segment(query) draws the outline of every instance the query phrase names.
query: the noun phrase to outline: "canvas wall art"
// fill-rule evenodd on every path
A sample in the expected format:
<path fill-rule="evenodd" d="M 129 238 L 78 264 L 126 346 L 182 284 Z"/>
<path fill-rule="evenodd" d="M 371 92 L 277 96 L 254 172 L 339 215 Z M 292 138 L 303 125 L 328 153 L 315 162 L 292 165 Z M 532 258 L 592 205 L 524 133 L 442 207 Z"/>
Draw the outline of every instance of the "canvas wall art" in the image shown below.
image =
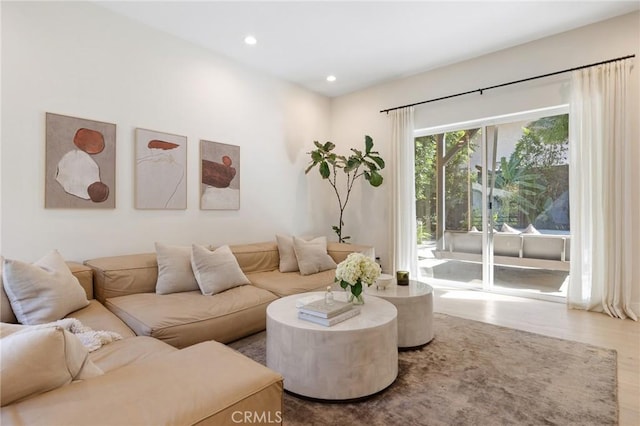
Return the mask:
<path fill-rule="evenodd" d="M 116 147 L 116 125 L 102 122 L 50 113 L 46 113 L 46 124 L 45 149 L 46 153 L 45 168 L 45 208 L 88 208 L 92 209 L 115 208 L 115 169 Z"/>
<path fill-rule="evenodd" d="M 187 182 L 186 178 L 187 162 L 187 137 L 138 128 L 135 133 L 136 140 L 135 185 L 135 207 L 139 209 L 187 209 Z"/>
<path fill-rule="evenodd" d="M 201 160 L 201 198 L 200 207 L 204 210 L 236 210 L 240 208 L 240 147 L 233 145 L 201 140 L 200 144 Z"/>

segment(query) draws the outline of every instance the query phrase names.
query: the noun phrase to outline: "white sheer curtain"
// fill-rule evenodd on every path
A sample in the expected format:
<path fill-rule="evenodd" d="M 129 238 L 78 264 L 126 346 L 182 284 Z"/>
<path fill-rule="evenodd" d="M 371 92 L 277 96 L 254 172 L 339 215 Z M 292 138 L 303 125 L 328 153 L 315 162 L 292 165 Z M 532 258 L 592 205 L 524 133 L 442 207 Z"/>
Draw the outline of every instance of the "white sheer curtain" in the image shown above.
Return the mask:
<path fill-rule="evenodd" d="M 631 67 L 631 60 L 623 60 L 572 72 L 570 122 L 570 214 L 572 233 L 570 279 L 567 301 L 570 307 L 608 313 L 612 317 L 638 319 L 630 307 L 633 262 L 637 260 L 637 254 L 631 253 L 634 224 L 631 216 L 632 170 L 634 160 L 631 155 L 631 142 L 628 129 L 627 94 L 627 82 Z"/>
<path fill-rule="evenodd" d="M 411 279 L 417 279 L 417 254 L 415 200 L 414 167 L 414 107 L 406 107 L 391 112 L 392 120 L 392 154 L 393 176 L 391 216 L 391 249 L 392 271 L 405 270 L 410 272 Z"/>

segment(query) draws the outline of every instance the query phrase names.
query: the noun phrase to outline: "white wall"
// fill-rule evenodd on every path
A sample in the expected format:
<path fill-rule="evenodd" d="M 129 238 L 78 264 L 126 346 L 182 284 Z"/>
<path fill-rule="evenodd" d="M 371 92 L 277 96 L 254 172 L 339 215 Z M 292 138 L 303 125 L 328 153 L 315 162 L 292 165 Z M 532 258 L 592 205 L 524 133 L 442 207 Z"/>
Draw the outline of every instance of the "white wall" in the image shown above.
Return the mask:
<path fill-rule="evenodd" d="M 3 256 L 29 261 L 34 261 L 55 247 L 69 260 L 82 260 L 98 256 L 153 251 L 153 241 L 187 245 L 193 242 L 205 244 L 254 242 L 273 239 L 276 232 L 290 233 L 321 232 L 312 225 L 308 193 L 309 182 L 303 171 L 313 139 L 328 138 L 330 105 L 327 98 L 246 68 L 183 41 L 142 26 L 93 4 L 84 2 L 12 3 L 2 2 L 2 19 L 1 246 Z M 44 209 L 45 112 L 50 112 L 117 124 L 116 208 L 110 210 Z M 138 127 L 188 136 L 188 205 L 185 211 L 136 210 L 133 206 L 133 175 L 134 131 Z M 199 139 L 239 145 L 241 149 L 241 207 L 239 211 L 199 211 Z"/>
<path fill-rule="evenodd" d="M 636 55 L 636 63 L 630 80 L 633 97 L 630 111 L 632 130 L 632 140 L 636 143 L 633 158 L 640 159 L 640 133 L 638 125 L 639 109 L 640 14 L 637 12 L 620 17 L 432 71 L 380 85 L 332 100 L 331 111 L 331 139 L 341 148 L 353 146 L 365 133 L 372 136 L 386 159 L 390 159 L 389 142 L 391 134 L 390 117 L 379 110 L 476 89 L 632 54 Z M 473 94 L 416 107 L 415 118 L 417 128 L 455 123 L 568 103 L 570 73 L 488 91 L 483 94 Z M 387 182 L 377 190 L 362 184 L 347 210 L 346 224 L 354 240 L 375 245 L 376 251 L 382 258 L 383 267 L 388 265 L 390 193 L 390 170 L 386 170 Z M 640 264 L 636 264 L 633 294 L 636 312 L 640 311 Z M 640 217 L 640 184 L 631 196 L 633 200 L 633 217 Z M 633 253 L 640 253 L 640 221 L 636 228 L 630 231 L 636 235 L 636 247 Z M 640 166 L 636 170 L 635 182 L 640 182 Z"/>

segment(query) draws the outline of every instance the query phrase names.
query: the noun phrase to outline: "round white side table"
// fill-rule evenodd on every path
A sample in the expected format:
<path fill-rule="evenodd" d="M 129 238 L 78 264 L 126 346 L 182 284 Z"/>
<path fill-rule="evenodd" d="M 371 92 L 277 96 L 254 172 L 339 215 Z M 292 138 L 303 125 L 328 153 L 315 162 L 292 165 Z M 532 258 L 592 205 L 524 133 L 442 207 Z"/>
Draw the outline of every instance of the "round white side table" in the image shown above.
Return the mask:
<path fill-rule="evenodd" d="M 393 383 L 398 373 L 397 330 L 397 311 L 394 305 L 380 298 L 365 296 L 365 304 L 358 307 L 361 313 L 338 324 L 328 327 L 299 319 L 297 315 L 296 300 L 313 293 L 305 293 L 281 298 L 271 303 L 267 308 L 267 345 L 266 360 L 267 366 L 284 377 L 284 387 L 287 391 L 310 398 L 328 400 L 346 400 L 362 398 L 377 393 Z M 345 301 L 347 295 L 343 292 L 335 292 L 335 299 Z"/>
<path fill-rule="evenodd" d="M 408 286 L 398 286 L 394 280 L 393 284 L 383 289 L 376 289 L 375 284 L 367 288 L 365 297 L 369 295 L 373 295 L 384 299 L 396 306 L 398 313 L 398 348 L 408 349 L 423 346 L 432 340 L 434 336 L 433 327 L 433 288 L 423 282 L 411 280 Z"/>

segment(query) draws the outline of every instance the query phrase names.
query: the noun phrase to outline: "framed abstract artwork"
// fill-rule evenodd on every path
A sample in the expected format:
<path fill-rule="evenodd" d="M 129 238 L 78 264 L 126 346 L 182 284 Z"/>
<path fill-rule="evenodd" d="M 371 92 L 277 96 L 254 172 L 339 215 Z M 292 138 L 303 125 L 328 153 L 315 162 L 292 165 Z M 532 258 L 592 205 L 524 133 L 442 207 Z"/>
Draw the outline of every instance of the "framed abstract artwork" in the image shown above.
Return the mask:
<path fill-rule="evenodd" d="M 240 208 L 240 147 L 233 145 L 201 140 L 200 145 L 201 172 L 200 197 L 200 209 L 205 210 L 236 210 Z"/>
<path fill-rule="evenodd" d="M 145 129 L 137 128 L 135 132 L 135 207 L 139 209 L 187 209 L 187 180 L 186 176 L 187 164 L 187 137 Z"/>
<path fill-rule="evenodd" d="M 115 169 L 116 147 L 116 125 L 114 124 L 50 113 L 46 113 L 45 160 L 45 208 L 83 208 L 96 209 L 115 208 Z"/>

